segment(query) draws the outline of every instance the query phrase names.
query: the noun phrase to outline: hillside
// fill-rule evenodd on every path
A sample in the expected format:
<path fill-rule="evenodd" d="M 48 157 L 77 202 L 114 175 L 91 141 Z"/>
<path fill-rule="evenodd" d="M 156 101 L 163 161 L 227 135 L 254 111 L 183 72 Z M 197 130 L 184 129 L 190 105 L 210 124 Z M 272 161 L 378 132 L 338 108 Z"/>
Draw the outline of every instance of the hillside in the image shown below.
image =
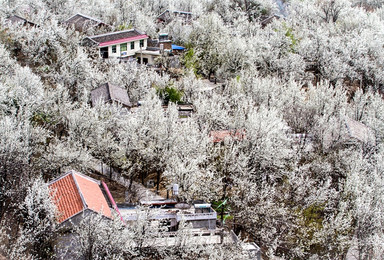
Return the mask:
<path fill-rule="evenodd" d="M 218 221 L 227 231 L 232 230 L 245 242 L 255 242 L 262 250 L 262 259 L 346 259 L 381 259 L 384 254 L 384 99 L 384 7 L 382 1 L 368 0 L 197 0 L 128 1 L 116 0 L 46 0 L 12 1 L 0 0 L 0 254 L 9 259 L 56 259 L 55 247 L 60 240 L 57 210 L 53 203 L 49 182 L 71 170 L 105 181 L 120 204 L 125 201 L 125 194 L 133 191 L 130 185 L 122 185 L 95 172 L 95 164 L 103 164 L 112 169 L 127 183 L 153 183 L 153 190 L 165 196 L 175 183 L 179 185 L 178 201 L 191 203 L 199 199 L 216 206 Z M 148 237 L 158 237 L 162 227 L 144 221 L 128 227 L 117 220 L 105 221 L 100 215 L 83 221 L 72 230 L 77 243 L 82 245 L 70 258 L 81 259 L 248 259 L 241 246 L 175 244 L 169 247 L 144 244 Z M 174 236 L 182 241 L 188 233 L 185 228 Z"/>

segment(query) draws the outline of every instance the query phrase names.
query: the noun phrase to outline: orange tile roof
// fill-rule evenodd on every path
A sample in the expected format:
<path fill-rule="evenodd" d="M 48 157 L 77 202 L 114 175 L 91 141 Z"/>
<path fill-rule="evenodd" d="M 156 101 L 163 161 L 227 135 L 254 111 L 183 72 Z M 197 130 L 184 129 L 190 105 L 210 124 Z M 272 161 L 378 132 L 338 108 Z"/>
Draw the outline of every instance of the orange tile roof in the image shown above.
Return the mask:
<path fill-rule="evenodd" d="M 97 212 L 101 212 L 104 215 L 111 218 L 112 216 L 111 211 L 107 202 L 101 190 L 98 182 L 94 180 L 92 180 L 88 177 L 84 177 L 80 175 L 76 174 L 77 175 L 74 175 L 76 179 L 86 204 L 88 208 L 92 210 Z"/>
<path fill-rule="evenodd" d="M 74 171 L 72 171 L 50 183 L 49 187 L 51 190 L 51 195 L 59 213 L 58 222 L 61 223 L 86 209 L 92 210 L 96 212 L 100 212 L 105 216 L 111 218 L 112 216 L 111 211 L 105 198 L 100 188 L 98 181 Z"/>
<path fill-rule="evenodd" d="M 51 196 L 54 196 L 53 199 L 59 213 L 58 222 L 60 223 L 80 212 L 84 209 L 84 205 L 82 201 L 81 197 L 76 186 L 76 184 L 71 174 L 69 174 L 64 177 L 59 179 L 55 182 L 48 186 L 51 190 Z"/>

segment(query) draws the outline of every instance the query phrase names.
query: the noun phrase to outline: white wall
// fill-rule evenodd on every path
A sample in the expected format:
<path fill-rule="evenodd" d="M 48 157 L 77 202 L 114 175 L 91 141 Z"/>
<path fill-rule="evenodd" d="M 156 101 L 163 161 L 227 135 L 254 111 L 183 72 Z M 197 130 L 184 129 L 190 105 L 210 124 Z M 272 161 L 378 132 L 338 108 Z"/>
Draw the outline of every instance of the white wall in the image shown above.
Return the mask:
<path fill-rule="evenodd" d="M 108 48 L 108 53 L 110 58 L 113 57 L 123 57 L 134 56 L 136 51 L 139 51 L 140 49 L 140 40 L 136 40 L 135 43 L 135 48 L 133 49 L 131 49 L 131 41 L 127 42 L 127 48 L 126 55 L 121 55 L 121 51 L 120 48 L 121 44 L 116 44 L 116 53 L 112 53 L 112 46 L 114 45 L 109 45 Z M 143 50 L 147 48 L 147 39 L 144 39 L 144 45 L 142 48 Z M 108 46 L 104 46 L 102 47 L 106 47 Z M 99 48 L 101 48 L 100 46 Z"/>
<path fill-rule="evenodd" d="M 155 59 L 160 56 L 156 56 L 148 54 L 142 54 L 142 57 L 143 59 L 146 58 L 148 59 L 148 64 L 150 65 L 154 65 L 155 63 L 154 59 L 155 61 Z M 139 54 L 138 52 L 136 55 L 137 58 L 140 58 L 141 56 L 140 52 Z"/>

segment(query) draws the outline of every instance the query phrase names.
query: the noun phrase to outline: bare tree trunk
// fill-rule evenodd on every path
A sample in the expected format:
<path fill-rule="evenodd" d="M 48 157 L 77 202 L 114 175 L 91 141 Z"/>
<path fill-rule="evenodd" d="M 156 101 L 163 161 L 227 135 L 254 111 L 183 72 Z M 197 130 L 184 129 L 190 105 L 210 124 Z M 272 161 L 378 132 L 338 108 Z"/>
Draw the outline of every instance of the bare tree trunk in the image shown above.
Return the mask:
<path fill-rule="evenodd" d="M 161 174 L 159 170 L 157 172 L 157 189 L 156 187 L 157 191 L 159 191 L 160 177 Z"/>
<path fill-rule="evenodd" d="M 134 174 L 131 174 L 130 179 L 130 181 L 128 189 L 130 191 L 132 191 L 133 175 Z"/>

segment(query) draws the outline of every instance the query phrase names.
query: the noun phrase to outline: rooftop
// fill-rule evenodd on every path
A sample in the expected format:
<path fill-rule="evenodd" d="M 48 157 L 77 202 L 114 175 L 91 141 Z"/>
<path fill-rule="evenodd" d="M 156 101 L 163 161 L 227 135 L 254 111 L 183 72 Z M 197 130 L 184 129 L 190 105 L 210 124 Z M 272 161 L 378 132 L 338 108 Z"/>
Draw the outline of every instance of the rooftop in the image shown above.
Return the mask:
<path fill-rule="evenodd" d="M 82 212 L 87 209 L 100 213 L 107 217 L 111 218 L 112 216 L 108 203 L 100 187 L 100 182 L 90 177 L 74 171 L 70 171 L 64 175 L 52 181 L 49 185 L 51 191 L 51 195 L 59 213 L 58 222 L 61 223 Z"/>
<path fill-rule="evenodd" d="M 362 142 L 365 143 L 375 144 L 375 137 L 373 131 L 368 127 L 362 123 L 352 119 L 348 117 L 345 118 L 345 123 L 348 133 L 350 137 Z"/>
<path fill-rule="evenodd" d="M 104 83 L 106 84 L 103 84 L 99 87 L 91 91 L 91 96 L 92 104 L 95 105 L 99 99 L 103 102 L 109 102 L 113 101 L 118 102 L 125 106 L 130 107 L 131 105 L 130 100 L 129 98 L 126 90 L 122 88 L 115 85 L 108 83 Z"/>
<path fill-rule="evenodd" d="M 212 142 L 216 143 L 221 142 L 225 140 L 225 138 L 230 138 L 234 140 L 241 140 L 245 139 L 246 135 L 244 130 L 216 130 L 210 132 L 210 137 L 212 138 Z"/>
<path fill-rule="evenodd" d="M 217 215 L 216 211 L 209 206 L 206 210 L 207 212 L 199 212 L 194 208 L 182 209 L 174 207 L 175 208 L 170 208 L 162 204 L 161 207 L 156 207 L 151 209 L 151 214 L 146 217 L 153 220 L 170 219 L 174 219 L 178 222 L 182 220 L 188 221 L 205 220 L 217 220 Z M 143 209 L 136 207 L 121 207 L 120 205 L 119 210 L 124 220 L 128 221 L 137 220 L 139 216 L 145 212 Z M 145 205 L 149 204 L 142 204 Z"/>
<path fill-rule="evenodd" d="M 172 20 L 172 15 L 175 16 L 179 17 L 185 20 L 191 20 L 193 14 L 190 12 L 181 11 L 175 10 L 171 10 L 167 9 L 157 17 L 158 20 L 168 22 L 171 20 Z"/>
<path fill-rule="evenodd" d="M 86 27 L 89 26 L 111 26 L 107 24 L 98 19 L 79 13 L 78 13 L 67 19 L 64 23 L 70 25 L 74 25 L 75 29 L 81 31 Z"/>
<path fill-rule="evenodd" d="M 35 26 L 36 24 L 31 22 L 24 18 L 17 15 L 13 15 L 8 18 L 7 17 L 7 21 L 13 24 L 19 24 Z"/>
<path fill-rule="evenodd" d="M 136 40 L 149 38 L 146 34 L 136 29 L 129 29 L 131 30 L 127 30 L 109 33 L 86 37 L 89 39 L 93 42 L 98 44 L 100 46 L 107 46 L 109 45 L 123 43 Z"/>

